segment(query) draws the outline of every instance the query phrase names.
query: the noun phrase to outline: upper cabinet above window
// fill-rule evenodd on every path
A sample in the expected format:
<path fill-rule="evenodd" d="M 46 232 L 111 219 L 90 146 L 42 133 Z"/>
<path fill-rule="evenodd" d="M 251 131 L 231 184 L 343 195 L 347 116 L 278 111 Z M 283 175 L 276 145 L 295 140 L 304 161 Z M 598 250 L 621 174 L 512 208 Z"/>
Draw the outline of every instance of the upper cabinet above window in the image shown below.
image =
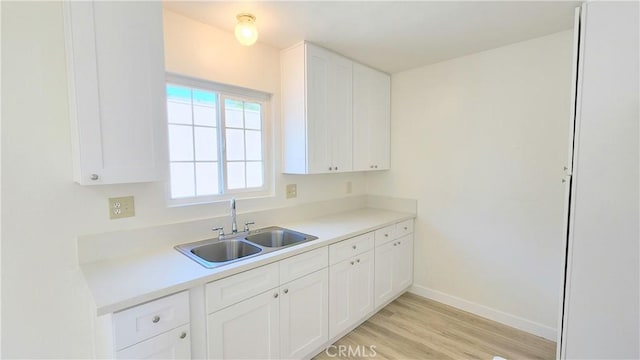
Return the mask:
<path fill-rule="evenodd" d="M 303 42 L 282 52 L 281 58 L 283 119 L 283 173 L 314 174 L 389 169 L 390 80 L 388 75 L 363 66 L 339 55 L 309 43 Z"/>
<path fill-rule="evenodd" d="M 74 162 L 74 180 L 82 185 L 128 183 L 160 181 L 165 179 L 167 166 L 165 80 L 161 2 L 134 2 L 100 1 L 85 2 L 67 1 L 64 5 L 66 50 Z"/>

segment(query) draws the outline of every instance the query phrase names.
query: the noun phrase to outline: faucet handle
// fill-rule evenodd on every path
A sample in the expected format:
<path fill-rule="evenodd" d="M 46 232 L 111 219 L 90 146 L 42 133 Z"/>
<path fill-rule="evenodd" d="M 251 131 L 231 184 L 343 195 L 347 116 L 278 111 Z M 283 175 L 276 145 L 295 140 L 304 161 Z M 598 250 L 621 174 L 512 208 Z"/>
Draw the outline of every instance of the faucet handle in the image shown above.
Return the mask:
<path fill-rule="evenodd" d="M 221 238 L 225 235 L 224 231 L 224 227 L 216 227 L 211 229 L 213 230 L 211 231 L 218 231 L 218 237 Z"/>
<path fill-rule="evenodd" d="M 249 226 L 250 225 L 252 225 L 256 223 L 254 222 L 246 222 L 244 228 L 244 232 L 248 232 L 250 231 Z"/>

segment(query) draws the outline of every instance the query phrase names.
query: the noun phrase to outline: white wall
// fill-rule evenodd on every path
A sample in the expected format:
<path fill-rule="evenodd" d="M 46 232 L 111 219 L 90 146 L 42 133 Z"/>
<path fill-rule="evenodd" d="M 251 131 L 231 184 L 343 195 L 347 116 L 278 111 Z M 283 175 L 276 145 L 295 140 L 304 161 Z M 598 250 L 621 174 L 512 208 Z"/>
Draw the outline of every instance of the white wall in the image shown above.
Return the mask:
<path fill-rule="evenodd" d="M 67 100 L 62 8 L 58 2 L 2 2 L 2 222 L 2 356 L 8 358 L 88 358 L 93 356 L 92 333 L 92 304 L 77 264 L 77 236 L 82 235 L 213 217 L 227 212 L 227 203 L 173 208 L 166 208 L 164 184 L 140 184 L 82 187 L 72 182 L 71 144 Z M 274 136 L 279 134 L 279 51 L 259 44 L 245 49 L 233 41 L 233 35 L 193 22 L 174 14 L 168 14 L 165 20 L 168 70 L 275 93 L 273 104 Z M 353 181 L 353 195 L 363 194 L 365 186 L 363 174 L 323 176 L 276 176 L 276 197 L 264 199 L 238 201 L 239 212 L 280 207 L 346 196 L 346 181 Z M 134 194 L 136 202 L 136 217 L 112 221 L 108 219 L 107 197 Z M 298 200 L 284 200 L 284 184 L 298 183 Z M 278 147 L 273 150 L 276 161 L 275 170 L 279 173 L 280 155 Z"/>
<path fill-rule="evenodd" d="M 572 32 L 568 31 L 396 74 L 392 78 L 392 171 L 368 175 L 368 193 L 418 199 L 418 217 L 416 221 L 415 264 L 415 291 L 473 310 L 553 338 L 557 322 L 562 254 L 563 196 L 562 171 L 567 155 Z"/>

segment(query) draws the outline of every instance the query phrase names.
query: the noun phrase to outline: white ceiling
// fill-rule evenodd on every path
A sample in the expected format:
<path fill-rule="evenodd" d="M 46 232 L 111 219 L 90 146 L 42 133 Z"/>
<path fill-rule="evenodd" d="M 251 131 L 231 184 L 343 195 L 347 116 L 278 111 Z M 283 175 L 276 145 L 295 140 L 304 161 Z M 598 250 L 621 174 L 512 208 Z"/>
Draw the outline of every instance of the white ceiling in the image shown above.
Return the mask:
<path fill-rule="evenodd" d="M 236 22 L 235 16 L 239 13 L 248 12 L 256 16 L 256 24 L 259 30 L 259 42 L 281 49 L 292 45 L 302 40 L 307 40 L 337 52 L 358 61 L 389 73 L 393 73 L 549 34 L 571 28 L 573 24 L 573 9 L 579 5 L 579 1 L 531 1 L 493 2 L 428 1 L 353 1 L 335 2 L 313 1 L 277 2 L 266 1 L 250 2 L 212 2 L 164 1 L 165 8 L 232 33 Z"/>

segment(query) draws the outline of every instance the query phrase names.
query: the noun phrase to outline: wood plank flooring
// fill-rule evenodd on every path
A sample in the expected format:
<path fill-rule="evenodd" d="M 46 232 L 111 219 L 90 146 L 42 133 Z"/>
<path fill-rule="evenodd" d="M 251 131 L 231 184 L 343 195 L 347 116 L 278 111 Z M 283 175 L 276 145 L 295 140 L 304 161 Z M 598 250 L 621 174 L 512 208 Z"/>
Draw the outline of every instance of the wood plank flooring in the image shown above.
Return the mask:
<path fill-rule="evenodd" d="M 314 358 L 319 360 L 368 358 L 377 359 L 491 359 L 496 355 L 510 360 L 521 359 L 555 359 L 556 343 L 545 339 L 431 300 L 410 293 L 406 293 L 387 306 L 353 331 L 336 342 L 332 348 L 319 354 Z M 346 352 L 339 356 L 339 345 L 345 345 L 352 348 L 351 356 Z M 370 349 L 371 344 L 375 346 L 375 357 Z M 359 345 L 360 353 L 356 349 Z"/>

